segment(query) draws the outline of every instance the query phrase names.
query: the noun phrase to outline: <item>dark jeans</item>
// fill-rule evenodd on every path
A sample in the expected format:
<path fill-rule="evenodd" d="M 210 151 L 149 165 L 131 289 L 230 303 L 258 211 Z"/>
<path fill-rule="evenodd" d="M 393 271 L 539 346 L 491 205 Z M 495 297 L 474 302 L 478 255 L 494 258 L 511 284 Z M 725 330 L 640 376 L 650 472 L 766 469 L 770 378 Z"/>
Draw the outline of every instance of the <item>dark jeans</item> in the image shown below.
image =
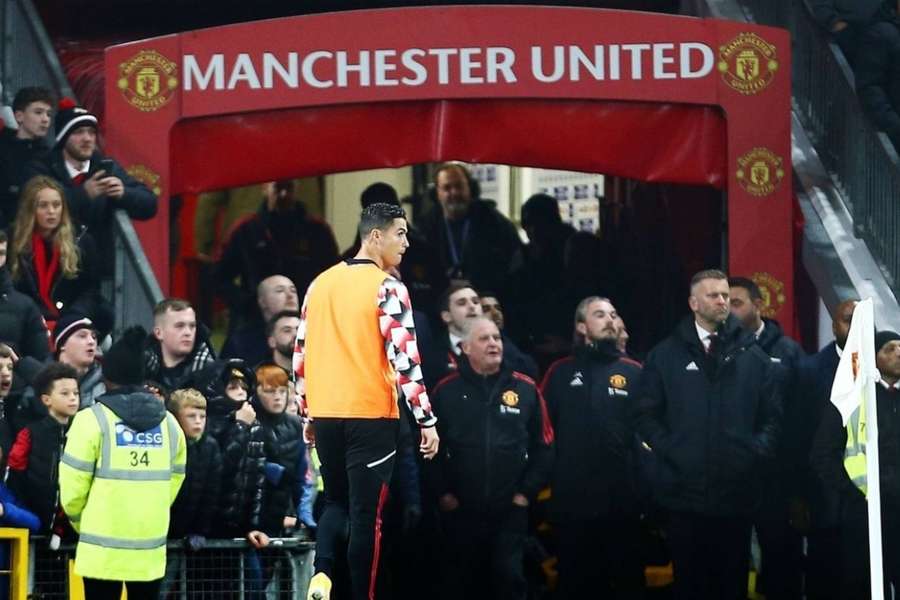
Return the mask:
<path fill-rule="evenodd" d="M 471 512 L 462 507 L 442 515 L 442 523 L 446 542 L 443 573 L 442 597 L 446 600 L 457 600 L 463 598 L 490 598 L 494 600 L 524 600 L 527 596 L 527 583 L 524 573 L 524 550 L 528 524 L 528 508 L 515 506 L 510 501 L 510 507 L 505 512 L 485 514 Z"/>
<path fill-rule="evenodd" d="M 853 506 L 845 508 L 841 525 L 841 598 L 869 598 L 871 589 L 870 574 L 867 507 L 864 501 Z M 896 521 L 896 515 L 885 514 L 883 501 L 882 518 L 882 557 L 885 598 L 891 598 L 891 583 L 900 588 L 900 527 Z"/>
<path fill-rule="evenodd" d="M 373 600 L 380 547 L 382 512 L 387 499 L 387 492 L 393 467 L 398 428 L 398 419 L 329 419 L 319 418 L 314 423 L 317 449 L 325 488 L 325 506 L 318 523 L 315 571 L 325 573 L 332 578 L 338 550 L 347 539 L 347 559 L 353 600 Z"/>
<path fill-rule="evenodd" d="M 841 557 L 840 529 L 836 527 L 812 529 L 807 536 L 807 546 L 805 587 L 806 597 L 810 600 L 837 600 L 841 598 L 840 589 Z"/>
<path fill-rule="evenodd" d="M 765 494 L 762 506 L 756 517 L 755 522 L 762 558 L 761 571 L 761 588 L 767 600 L 799 600 L 802 596 L 802 537 L 790 524 L 788 499 L 773 486 L 769 493 Z"/>
<path fill-rule="evenodd" d="M 751 519 L 739 517 L 711 517 L 690 513 L 672 512 L 666 530 L 674 568 L 674 600 L 746 600 L 748 585 Z"/>
<path fill-rule="evenodd" d="M 559 580 L 557 595 L 559 600 L 579 600 L 585 597 L 585 590 L 590 590 L 595 597 L 622 600 L 643 599 L 645 586 L 644 566 L 640 546 L 642 537 L 640 520 L 626 517 L 615 517 L 563 523 L 556 525 Z"/>
<path fill-rule="evenodd" d="M 128 600 L 158 600 L 161 583 L 162 579 L 145 582 L 127 582 L 103 580 L 84 578 L 85 600 L 120 600 L 123 583 L 127 590 Z"/>

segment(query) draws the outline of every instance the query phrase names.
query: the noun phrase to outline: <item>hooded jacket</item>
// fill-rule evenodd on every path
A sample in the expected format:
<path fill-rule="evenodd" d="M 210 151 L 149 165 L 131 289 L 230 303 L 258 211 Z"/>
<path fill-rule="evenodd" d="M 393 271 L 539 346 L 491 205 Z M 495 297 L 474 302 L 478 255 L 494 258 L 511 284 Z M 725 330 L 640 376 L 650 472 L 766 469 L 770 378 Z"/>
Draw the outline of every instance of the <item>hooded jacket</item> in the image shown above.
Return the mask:
<path fill-rule="evenodd" d="M 198 440 L 187 440 L 187 457 L 185 481 L 171 509 L 169 532 L 169 538 L 181 538 L 191 535 L 200 535 L 210 537 L 217 533 L 213 527 L 213 520 L 218 511 L 218 507 L 223 465 L 220 451 L 217 442 L 205 431 Z"/>
<path fill-rule="evenodd" d="M 301 423 L 299 417 L 285 413 L 274 414 L 267 411 L 255 395 L 252 402 L 263 434 L 267 471 L 270 475 L 266 479 L 261 518 L 261 529 L 270 535 L 279 536 L 283 533 L 283 520 L 285 516 L 296 516 L 296 508 L 300 499 L 295 492 L 298 473 L 297 465 L 300 457 L 301 447 L 304 443 Z"/>
<path fill-rule="evenodd" d="M 710 516 L 750 515 L 756 508 L 759 499 L 758 472 L 764 461 L 774 459 L 781 416 L 780 384 L 769 358 L 757 344 L 753 334 L 742 329 L 731 314 L 718 330 L 718 350 L 707 354 L 696 332 L 694 315 L 681 320 L 672 335 L 653 348 L 645 363 L 635 411 L 637 431 L 652 449 L 655 461 L 653 483 L 658 501 L 664 508 Z"/>
<path fill-rule="evenodd" d="M 66 427 L 48 414 L 46 417 L 31 424 L 19 432 L 9 454 L 7 482 L 11 490 L 27 509 L 37 515 L 41 522 L 41 530 L 46 533 L 50 532 L 59 506 L 58 484 L 58 466 L 66 438 Z"/>
<path fill-rule="evenodd" d="M 532 379 L 504 366 L 497 375 L 485 377 L 474 372 L 465 358 L 459 361 L 458 371 L 443 379 L 433 390 L 434 413 L 442 415 L 437 425 L 441 440 L 440 452 L 430 466 L 434 490 L 438 496 L 448 493 L 455 495 L 464 510 L 478 512 L 502 512 L 511 508 L 513 496 L 520 492 L 532 501 L 548 478 L 553 458 L 553 433 L 542 395 Z"/>

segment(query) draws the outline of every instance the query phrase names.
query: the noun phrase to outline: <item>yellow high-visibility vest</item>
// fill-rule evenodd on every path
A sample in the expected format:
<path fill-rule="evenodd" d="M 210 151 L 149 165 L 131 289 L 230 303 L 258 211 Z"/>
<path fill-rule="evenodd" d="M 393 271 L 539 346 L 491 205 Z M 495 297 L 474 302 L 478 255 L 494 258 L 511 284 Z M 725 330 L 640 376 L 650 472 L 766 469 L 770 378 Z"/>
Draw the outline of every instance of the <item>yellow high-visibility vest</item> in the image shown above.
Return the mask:
<path fill-rule="evenodd" d="M 843 460 L 844 467 L 852 482 L 867 496 L 866 432 L 865 401 L 863 400 L 860 405 L 852 414 L 847 426 L 847 441 Z"/>

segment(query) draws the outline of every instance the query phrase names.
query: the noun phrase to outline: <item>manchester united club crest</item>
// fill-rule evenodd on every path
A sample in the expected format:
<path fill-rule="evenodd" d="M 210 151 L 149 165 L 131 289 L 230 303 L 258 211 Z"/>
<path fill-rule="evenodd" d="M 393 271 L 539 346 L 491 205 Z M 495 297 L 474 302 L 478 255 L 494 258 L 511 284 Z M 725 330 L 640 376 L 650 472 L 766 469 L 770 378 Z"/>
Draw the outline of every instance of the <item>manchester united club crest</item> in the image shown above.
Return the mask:
<path fill-rule="evenodd" d="M 117 83 L 118 87 L 128 102 L 140 110 L 148 112 L 155 111 L 169 102 L 178 86 L 177 71 L 176 63 L 167 59 L 161 54 L 153 50 L 143 50 L 129 60 L 120 64 L 119 69 L 120 76 Z"/>
<path fill-rule="evenodd" d="M 624 389 L 627 384 L 627 378 L 620 374 L 614 374 L 609 379 L 610 386 L 616 389 Z"/>
<path fill-rule="evenodd" d="M 519 402 L 519 397 L 517 393 L 511 390 L 507 390 L 502 394 L 501 398 L 501 402 L 506 406 L 511 407 L 515 407 Z"/>
<path fill-rule="evenodd" d="M 126 171 L 129 175 L 147 186 L 155 195 L 159 196 L 161 193 L 161 189 L 159 183 L 161 176 L 142 164 L 136 164 L 128 167 Z"/>
<path fill-rule="evenodd" d="M 763 306 L 761 312 L 762 316 L 768 318 L 773 318 L 784 304 L 786 300 L 783 283 L 766 272 L 755 272 L 751 277 L 752 281 L 759 287 L 763 301 Z"/>
<path fill-rule="evenodd" d="M 769 195 L 776 190 L 785 175 L 782 158 L 766 148 L 755 148 L 738 159 L 738 168 L 736 172 L 737 179 L 742 188 L 752 195 L 760 197 Z"/>
<path fill-rule="evenodd" d="M 718 68 L 725 83 L 738 92 L 745 95 L 754 95 L 768 87 L 773 80 L 779 68 L 775 46 L 770 44 L 754 33 L 742 33 L 729 43 L 719 48 L 720 57 Z"/>

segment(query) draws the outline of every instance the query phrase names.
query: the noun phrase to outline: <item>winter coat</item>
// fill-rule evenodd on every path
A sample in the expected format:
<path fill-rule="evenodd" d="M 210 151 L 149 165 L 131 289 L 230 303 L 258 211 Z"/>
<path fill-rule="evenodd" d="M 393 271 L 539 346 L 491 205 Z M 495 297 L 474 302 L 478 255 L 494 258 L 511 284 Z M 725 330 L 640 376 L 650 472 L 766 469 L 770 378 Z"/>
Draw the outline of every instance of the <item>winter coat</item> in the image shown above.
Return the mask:
<path fill-rule="evenodd" d="M 299 295 L 303 296 L 309 284 L 318 274 L 339 261 L 339 254 L 337 244 L 330 226 L 322 220 L 308 215 L 304 207 L 298 203 L 288 212 L 270 212 L 264 201 L 256 214 L 237 224 L 223 247 L 222 255 L 214 267 L 215 288 L 236 314 L 254 315 L 258 309 L 256 298 L 258 284 L 267 277 L 278 274 L 288 277 L 296 285 Z M 234 279 L 240 277 L 240 285 L 234 285 Z"/>
<path fill-rule="evenodd" d="M 213 525 L 213 518 L 217 514 L 223 467 L 222 457 L 217 442 L 207 432 L 199 440 L 187 440 L 187 459 L 185 480 L 170 511 L 169 538 L 181 538 L 191 535 L 200 535 L 208 537 L 218 534 Z"/>
<path fill-rule="evenodd" d="M 885 132 L 900 152 L 900 31 L 895 23 L 881 22 L 867 27 L 860 39 L 854 69 L 857 95 L 864 112 L 878 130 Z"/>
<path fill-rule="evenodd" d="M 145 185 L 128 174 L 117 162 L 113 163 L 113 175 L 122 181 L 124 188 L 124 195 L 118 199 L 113 199 L 103 195 L 91 199 L 82 185 L 75 185 L 65 165 L 62 148 L 56 147 L 41 160 L 32 162 L 28 167 L 29 177 L 37 175 L 47 175 L 61 183 L 64 189 L 66 200 L 73 218 L 77 223 L 96 231 L 102 240 L 108 236 L 113 210 L 123 209 L 132 220 L 148 220 L 157 214 L 157 196 Z M 110 158 L 95 151 L 90 160 L 89 177 L 101 169 L 100 160 Z"/>
<path fill-rule="evenodd" d="M 759 500 L 758 475 L 763 462 L 775 456 L 781 417 L 780 384 L 769 358 L 756 343 L 755 335 L 742 329 L 732 315 L 719 328 L 718 350 L 707 355 L 696 331 L 694 316 L 690 315 L 681 321 L 674 332 L 651 351 L 645 364 L 635 412 L 637 431 L 652 449 L 655 461 L 653 484 L 658 502 L 667 509 L 709 516 L 727 516 L 750 515 L 756 508 Z"/>
<path fill-rule="evenodd" d="M 198 323 L 194 345 L 190 354 L 174 368 L 168 369 L 164 367 L 160 343 L 151 333 L 148 337 L 144 348 L 145 371 L 146 379 L 156 381 L 164 385 L 170 390 L 174 390 L 184 386 L 194 375 L 210 365 L 215 361 L 215 354 L 208 340 L 209 332 L 206 327 Z"/>
<path fill-rule="evenodd" d="M 21 430 L 18 434 L 9 455 L 7 484 L 25 508 L 37 515 L 41 522 L 41 530 L 49 533 L 59 507 L 58 482 L 58 466 L 65 443 L 67 427 L 49 415 Z"/>
<path fill-rule="evenodd" d="M 638 444 L 631 423 L 632 405 L 635 401 L 641 373 L 641 364 L 617 354 L 615 348 L 601 343 L 595 347 L 578 347 L 574 355 L 560 360 L 551 365 L 541 385 L 555 433 L 555 458 L 551 478 L 551 515 L 555 521 L 587 520 L 599 517 L 636 516 L 640 509 L 636 480 Z"/>
<path fill-rule="evenodd" d="M 46 360 L 49 356 L 49 340 L 47 327 L 38 304 L 30 297 L 15 289 L 8 268 L 4 267 L 0 269 L 0 340 L 13 348 L 20 357 L 29 356 L 41 361 Z"/>
<path fill-rule="evenodd" d="M 488 201 L 473 199 L 469 205 L 468 226 L 464 225 L 464 241 L 458 249 L 459 265 L 455 264 L 448 236 L 448 225 L 439 206 L 416 222 L 423 235 L 437 250 L 446 273 L 452 278 L 464 278 L 470 280 L 476 290 L 491 290 L 502 295 L 507 287 L 509 274 L 517 268 L 523 259 L 523 246 L 515 226 Z"/>
<path fill-rule="evenodd" d="M 474 372 L 466 359 L 461 359 L 458 371 L 442 380 L 433 391 L 434 413 L 440 415 L 437 426 L 441 441 L 439 455 L 427 468 L 432 467 L 430 478 L 438 496 L 451 492 L 458 499 L 461 507 L 474 512 L 505 512 L 512 504 L 513 495 L 520 493 L 533 500 L 542 486 L 547 482 L 553 459 L 553 433 L 542 395 L 532 379 L 504 366 L 497 375 L 485 377 Z"/>
<path fill-rule="evenodd" d="M 56 321 L 61 313 L 70 311 L 84 315 L 92 320 L 100 335 L 104 336 L 111 331 L 113 319 L 112 308 L 107 300 L 100 295 L 101 266 L 95 239 L 83 227 L 78 229 L 76 236 L 76 242 L 79 254 L 79 270 L 73 279 L 64 277 L 60 268 L 55 273 L 50 292 L 50 298 L 54 304 L 55 310 L 45 305 L 41 297 L 32 252 L 27 252 L 17 257 L 19 268 L 18 276 L 14 281 L 15 288 L 30 298 L 36 303 L 44 318 L 49 321 Z"/>
<path fill-rule="evenodd" d="M 283 533 L 283 520 L 285 516 L 296 516 L 296 508 L 300 499 L 296 492 L 297 465 L 304 442 L 301 422 L 297 416 L 284 413 L 273 414 L 266 411 L 256 397 L 253 404 L 263 434 L 267 474 L 263 499 L 261 518 L 261 529 L 270 535 L 279 536 Z"/>
<path fill-rule="evenodd" d="M 103 379 L 101 364 L 95 361 L 91 367 L 79 378 L 79 410 L 92 406 L 100 396 L 106 393 L 106 388 Z M 21 429 L 30 423 L 43 419 L 49 414 L 47 408 L 35 394 L 34 388 L 29 385 L 24 391 L 18 403 L 13 424 L 16 429 Z"/>
<path fill-rule="evenodd" d="M 27 166 L 33 161 L 42 159 L 50 151 L 44 139 L 17 139 L 17 130 L 10 128 L 4 128 L 0 133 L 0 228 L 5 229 L 14 222 L 18 207 L 19 199 L 21 190 L 28 178 Z"/>
<path fill-rule="evenodd" d="M 830 32 L 837 21 L 844 21 L 852 25 L 863 26 L 870 23 L 884 13 L 886 4 L 885 0 L 810 0 L 810 7 L 814 17 L 819 24 Z"/>

